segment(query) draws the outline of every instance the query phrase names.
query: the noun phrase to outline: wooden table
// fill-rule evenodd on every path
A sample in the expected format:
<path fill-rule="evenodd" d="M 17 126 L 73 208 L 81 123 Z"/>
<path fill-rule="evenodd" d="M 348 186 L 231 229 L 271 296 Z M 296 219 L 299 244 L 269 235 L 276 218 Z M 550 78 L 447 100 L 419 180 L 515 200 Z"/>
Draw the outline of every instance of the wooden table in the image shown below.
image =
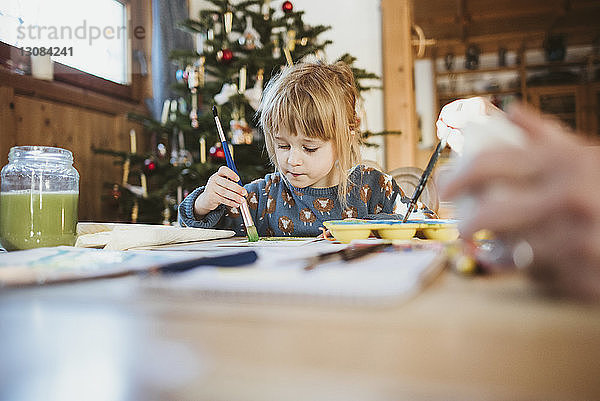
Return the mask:
<path fill-rule="evenodd" d="M 201 301 L 178 294 L 167 296 L 140 289 L 138 278 L 133 277 L 47 287 L 0 291 L 0 400 L 278 400 L 589 400 L 600 399 L 600 307 L 544 299 L 536 294 L 525 279 L 517 275 L 465 278 L 446 271 L 420 295 L 399 306 L 381 309 L 246 304 Z"/>

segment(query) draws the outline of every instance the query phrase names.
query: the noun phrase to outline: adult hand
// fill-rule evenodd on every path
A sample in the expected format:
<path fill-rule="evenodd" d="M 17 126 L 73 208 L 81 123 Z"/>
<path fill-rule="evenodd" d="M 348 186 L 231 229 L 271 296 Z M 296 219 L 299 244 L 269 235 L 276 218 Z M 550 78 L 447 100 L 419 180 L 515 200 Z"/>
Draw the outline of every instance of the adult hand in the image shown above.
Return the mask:
<path fill-rule="evenodd" d="M 449 199 L 468 194 L 474 201 L 474 211 L 462 222 L 461 233 L 467 238 L 480 229 L 487 229 L 499 236 L 515 242 L 525 240 L 533 252 L 533 263 L 528 269 L 532 276 L 551 291 L 580 297 L 600 299 L 600 148 L 573 135 L 559 123 L 524 106 L 516 106 L 509 111 L 508 117 L 523 129 L 527 137 L 527 145 L 523 148 L 503 147 L 483 152 L 467 163 L 461 173 L 441 188 L 441 195 Z"/>

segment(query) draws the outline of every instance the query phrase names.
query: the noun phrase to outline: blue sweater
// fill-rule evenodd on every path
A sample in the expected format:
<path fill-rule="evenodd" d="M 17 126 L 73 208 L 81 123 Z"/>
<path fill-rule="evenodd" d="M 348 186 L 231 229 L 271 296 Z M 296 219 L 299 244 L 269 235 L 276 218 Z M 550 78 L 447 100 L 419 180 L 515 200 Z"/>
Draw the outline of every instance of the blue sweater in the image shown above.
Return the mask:
<path fill-rule="evenodd" d="M 353 168 L 349 176 L 349 189 L 347 197 L 347 207 L 342 208 L 338 199 L 338 187 L 318 188 L 297 188 L 292 186 L 277 172 L 265 176 L 246 185 L 248 205 L 255 225 L 260 236 L 298 236 L 303 237 L 316 236 L 321 233 L 319 229 L 324 221 L 348 218 L 375 219 L 398 219 L 403 216 L 394 213 L 396 200 L 406 204 L 410 201 L 392 177 L 372 168 L 360 165 Z M 247 235 L 239 209 L 221 205 L 198 220 L 194 216 L 194 203 L 198 196 L 204 191 L 204 187 L 199 187 L 187 196 L 179 206 L 179 223 L 183 226 L 234 230 L 240 236 Z"/>

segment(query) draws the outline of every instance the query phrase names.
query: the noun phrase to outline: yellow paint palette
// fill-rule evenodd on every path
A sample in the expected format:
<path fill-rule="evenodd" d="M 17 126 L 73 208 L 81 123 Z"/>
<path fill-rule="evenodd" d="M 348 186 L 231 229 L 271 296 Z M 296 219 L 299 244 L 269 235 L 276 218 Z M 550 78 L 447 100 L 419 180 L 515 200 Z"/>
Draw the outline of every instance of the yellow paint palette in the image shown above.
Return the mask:
<path fill-rule="evenodd" d="M 427 220 L 410 220 L 403 224 L 400 220 L 372 220 L 348 219 L 346 220 L 334 220 L 323 222 L 324 226 L 331 232 L 335 239 L 343 243 L 348 243 L 354 240 L 367 239 L 373 232 L 383 239 L 398 240 L 407 240 L 413 238 L 419 231 L 427 238 L 442 241 L 448 241 L 455 240 L 459 234 L 456 222 L 455 220 L 425 219 Z"/>

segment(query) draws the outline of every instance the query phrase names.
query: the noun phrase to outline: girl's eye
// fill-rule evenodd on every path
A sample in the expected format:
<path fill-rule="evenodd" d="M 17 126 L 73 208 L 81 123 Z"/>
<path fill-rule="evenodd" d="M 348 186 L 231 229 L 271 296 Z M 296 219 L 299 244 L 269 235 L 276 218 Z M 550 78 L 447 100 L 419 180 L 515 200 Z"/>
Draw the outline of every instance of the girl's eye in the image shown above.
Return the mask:
<path fill-rule="evenodd" d="M 280 145 L 277 145 L 279 149 L 288 149 L 291 147 L 288 145 L 278 144 Z"/>
<path fill-rule="evenodd" d="M 318 148 L 312 148 L 307 147 L 303 148 L 306 149 L 304 150 L 310 153 L 312 153 L 318 150 Z"/>

